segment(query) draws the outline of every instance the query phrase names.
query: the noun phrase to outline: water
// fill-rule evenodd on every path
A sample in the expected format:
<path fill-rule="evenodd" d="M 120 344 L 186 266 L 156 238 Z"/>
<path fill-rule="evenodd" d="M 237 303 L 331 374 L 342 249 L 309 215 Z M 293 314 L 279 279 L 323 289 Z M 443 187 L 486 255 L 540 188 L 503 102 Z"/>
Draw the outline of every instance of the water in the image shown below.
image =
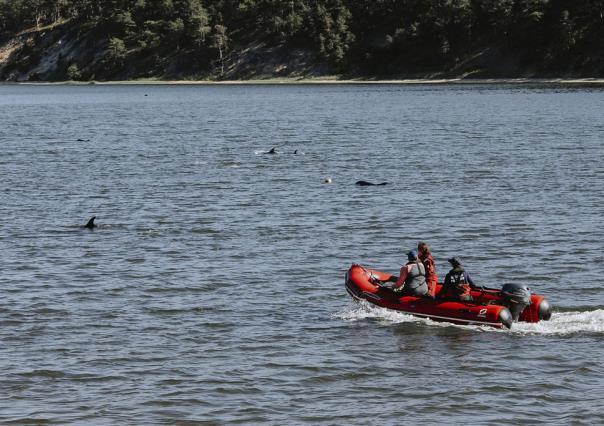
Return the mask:
<path fill-rule="evenodd" d="M 510 86 L 329 86 L 0 86 L 0 422 L 67 424 L 412 424 L 596 424 L 604 422 L 604 312 L 603 271 L 604 211 L 604 89 Z M 350 301 L 343 287 L 344 273 L 352 262 L 395 273 L 407 252 L 423 239 L 430 243 L 441 279 L 447 271 L 446 258 L 460 255 L 478 284 L 495 287 L 519 280 L 549 299 L 555 309 L 550 323 L 516 325 L 509 331 L 436 323 Z M 381 187 L 355 187 L 358 179 L 391 182 Z M 80 227 L 94 214 L 99 225 L 93 232 Z M 278 155 L 262 154 L 275 146 Z"/>

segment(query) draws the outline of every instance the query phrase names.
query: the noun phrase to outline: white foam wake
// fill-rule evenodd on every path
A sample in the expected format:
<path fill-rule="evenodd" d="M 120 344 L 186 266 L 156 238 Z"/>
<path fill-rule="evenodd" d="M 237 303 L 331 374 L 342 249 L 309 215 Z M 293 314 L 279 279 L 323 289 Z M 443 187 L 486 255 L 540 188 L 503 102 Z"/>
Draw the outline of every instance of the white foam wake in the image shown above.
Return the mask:
<path fill-rule="evenodd" d="M 515 333 L 526 334 L 561 335 L 588 333 L 604 333 L 604 309 L 597 309 L 592 311 L 574 312 L 562 312 L 558 313 L 554 312 L 550 320 L 537 323 L 517 323 L 513 324 L 511 331 Z"/>
<path fill-rule="evenodd" d="M 379 321 L 381 323 L 387 324 L 410 323 L 424 323 L 433 326 L 455 326 L 452 323 L 438 322 L 389 309 L 379 307 L 362 300 L 353 304 L 334 315 L 337 318 L 347 321 L 358 321 L 370 319 Z"/>
<path fill-rule="evenodd" d="M 334 316 L 345 321 L 358 321 L 370 319 L 386 324 L 409 323 L 423 323 L 431 326 L 444 327 L 458 327 L 483 331 L 502 332 L 521 334 L 562 335 L 586 333 L 604 333 L 604 309 L 597 309 L 592 311 L 574 312 L 553 312 L 551 320 L 538 323 L 514 323 L 511 330 L 499 330 L 492 327 L 484 326 L 457 325 L 450 323 L 438 322 L 383 308 L 362 301 L 350 306 L 335 314 Z"/>

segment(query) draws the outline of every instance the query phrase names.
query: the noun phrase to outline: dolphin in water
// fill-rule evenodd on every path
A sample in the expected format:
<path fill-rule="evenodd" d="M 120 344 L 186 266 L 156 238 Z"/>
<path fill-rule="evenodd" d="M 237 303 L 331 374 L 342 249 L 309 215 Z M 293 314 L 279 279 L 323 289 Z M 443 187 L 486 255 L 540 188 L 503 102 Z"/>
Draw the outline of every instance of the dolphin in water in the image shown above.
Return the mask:
<path fill-rule="evenodd" d="M 94 222 L 96 218 L 96 216 L 93 216 L 87 223 L 87 224 L 83 226 L 84 228 L 89 229 L 94 229 L 97 225 L 94 224 Z"/>
<path fill-rule="evenodd" d="M 355 184 L 361 186 L 381 186 L 389 184 L 387 183 L 389 182 L 374 183 L 363 180 L 360 180 L 355 183 Z"/>

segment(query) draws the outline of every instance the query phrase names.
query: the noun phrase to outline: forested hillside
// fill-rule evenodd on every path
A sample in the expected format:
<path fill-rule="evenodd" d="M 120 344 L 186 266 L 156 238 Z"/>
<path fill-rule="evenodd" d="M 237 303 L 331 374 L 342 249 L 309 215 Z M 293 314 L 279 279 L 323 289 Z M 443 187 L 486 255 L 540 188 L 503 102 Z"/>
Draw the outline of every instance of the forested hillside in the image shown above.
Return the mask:
<path fill-rule="evenodd" d="M 370 78 L 467 76 L 476 77 L 598 77 L 604 76 L 604 0 L 209 0 L 0 0 L 0 80 L 101 80 L 147 78 L 201 78 L 226 79 L 329 75 Z"/>

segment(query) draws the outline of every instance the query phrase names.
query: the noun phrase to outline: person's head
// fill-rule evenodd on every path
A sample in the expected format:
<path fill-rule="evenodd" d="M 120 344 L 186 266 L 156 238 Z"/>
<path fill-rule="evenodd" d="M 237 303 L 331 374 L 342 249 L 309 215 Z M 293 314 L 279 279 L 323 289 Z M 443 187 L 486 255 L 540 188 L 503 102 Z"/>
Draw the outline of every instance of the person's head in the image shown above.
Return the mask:
<path fill-rule="evenodd" d="M 418 250 L 419 254 L 426 254 L 430 252 L 428 244 L 424 242 L 419 242 L 418 245 Z"/>
<path fill-rule="evenodd" d="M 408 261 L 416 261 L 417 259 L 417 252 L 414 250 L 412 250 L 407 253 Z"/>
<path fill-rule="evenodd" d="M 460 259 L 456 257 L 451 257 L 453 258 L 448 259 L 448 261 L 451 265 L 454 268 L 458 268 L 463 266 L 463 265 Z"/>

